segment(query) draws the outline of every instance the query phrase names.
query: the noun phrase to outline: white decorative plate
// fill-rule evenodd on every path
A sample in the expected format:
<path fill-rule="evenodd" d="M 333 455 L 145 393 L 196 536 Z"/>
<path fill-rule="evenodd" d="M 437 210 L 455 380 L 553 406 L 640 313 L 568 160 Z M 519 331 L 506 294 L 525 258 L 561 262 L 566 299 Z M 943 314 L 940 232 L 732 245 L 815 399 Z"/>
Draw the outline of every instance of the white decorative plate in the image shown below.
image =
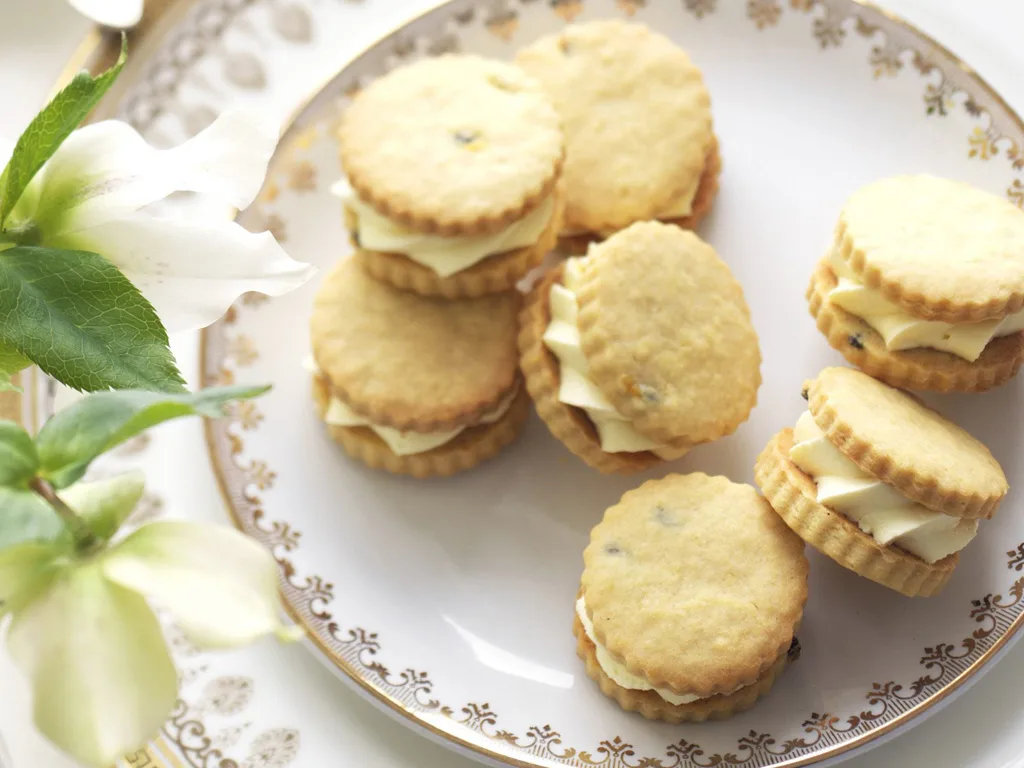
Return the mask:
<path fill-rule="evenodd" d="M 370 698 L 440 740 L 500 765 L 671 768 L 719 765 L 806 765 L 838 760 L 909 727 L 957 695 L 1008 647 L 1024 618 L 1024 523 L 1016 494 L 980 533 L 940 598 L 904 599 L 812 554 L 811 594 L 800 636 L 802 653 L 767 699 L 750 712 L 722 723 L 672 727 L 628 715 L 599 693 L 575 657 L 571 625 L 583 546 L 604 509 L 648 476 L 698 469 L 750 482 L 754 458 L 771 435 L 802 412 L 801 383 L 825 365 L 842 363 L 815 329 L 802 297 L 812 267 L 828 244 L 836 213 L 850 190 L 879 176 L 920 170 L 960 178 L 1023 203 L 1024 124 L 975 74 L 935 42 L 869 5 L 843 0 L 523 0 L 499 3 L 456 0 L 420 16 L 364 52 L 303 107 L 286 133 L 261 200 L 241 218 L 249 226 L 273 229 L 294 257 L 328 267 L 348 251 L 338 203 L 327 189 L 340 174 L 331 129 L 352 92 L 398 63 L 455 49 L 508 59 L 516 48 L 575 19 L 632 16 L 679 41 L 706 73 L 725 162 L 721 193 L 702 231 L 742 280 L 762 341 L 764 385 L 753 417 L 736 434 L 648 475 L 623 479 L 598 476 L 573 457 L 534 418 L 520 441 L 494 461 L 453 479 L 423 482 L 374 472 L 350 460 L 329 440 L 312 412 L 302 360 L 308 354 L 307 323 L 314 286 L 274 302 L 244 300 L 205 336 L 203 363 L 205 383 L 274 382 L 270 396 L 238 407 L 231 419 L 209 425 L 210 451 L 228 503 L 238 525 L 272 549 L 282 565 L 284 599 L 323 659 Z M 208 124 L 229 89 L 233 98 L 273 87 L 274 74 L 253 50 L 323 65 L 317 54 L 358 15 L 341 1 L 208 0 L 196 6 L 120 100 L 121 114 L 157 141 L 176 141 Z M 934 403 L 985 441 L 1005 467 L 1012 485 L 1024 485 L 1024 462 L 1011 425 L 1021 412 L 1024 384 L 1017 382 L 985 396 L 932 398 Z M 298 97 L 279 90 L 263 102 Z"/>

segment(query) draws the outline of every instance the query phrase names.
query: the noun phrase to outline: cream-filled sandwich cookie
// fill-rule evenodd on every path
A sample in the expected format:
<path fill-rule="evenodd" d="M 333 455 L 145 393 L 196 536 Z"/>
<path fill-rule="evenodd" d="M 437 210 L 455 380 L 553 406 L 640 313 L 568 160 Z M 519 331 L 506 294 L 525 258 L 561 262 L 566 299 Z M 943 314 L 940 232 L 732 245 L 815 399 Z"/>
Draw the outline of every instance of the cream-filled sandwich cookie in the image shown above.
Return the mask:
<path fill-rule="evenodd" d="M 592 531 L 575 610 L 574 630 L 578 654 L 603 692 L 629 711 L 673 723 L 726 717 L 750 707 L 767 692 L 786 664 L 807 596 L 808 565 L 802 543 L 752 487 L 697 473 L 652 480 L 625 494 Z"/>
<path fill-rule="evenodd" d="M 1024 213 L 1007 201 L 964 184 L 929 176 L 906 176 L 878 181 L 855 192 L 842 211 L 833 249 L 815 269 L 807 295 L 812 315 L 830 343 L 861 369 L 895 386 L 942 391 L 982 391 L 1004 383 L 1015 375 L 1024 360 Z"/>
<path fill-rule="evenodd" d="M 558 183 L 563 159 L 563 140 L 559 117 L 539 84 L 515 66 L 474 56 L 448 54 L 396 69 L 361 92 L 344 114 L 339 132 L 341 160 L 347 180 L 334 188 L 344 199 L 344 213 L 360 265 L 376 278 L 419 294 L 459 298 L 508 290 L 543 258 L 556 242 L 564 208 L 564 188 Z"/>
<path fill-rule="evenodd" d="M 758 459 L 754 476 L 775 510 L 805 541 L 854 572 L 910 596 L 930 596 L 940 591 L 956 566 L 959 552 L 976 536 L 980 517 L 990 517 L 1007 491 L 1006 477 L 988 449 L 973 437 L 909 395 L 850 368 L 828 368 L 807 385 L 809 408 L 792 428 L 777 433 Z"/>
<path fill-rule="evenodd" d="M 712 248 L 692 233 L 671 225 L 649 222 L 637 224 L 592 247 L 586 257 L 570 259 L 547 275 L 532 291 L 521 316 L 519 345 L 523 372 L 540 416 L 556 437 L 587 463 L 604 472 L 633 472 L 682 455 L 695 444 L 711 441 L 734 431 L 752 410 L 760 382 L 758 342 L 740 286 Z"/>
<path fill-rule="evenodd" d="M 657 219 L 693 228 L 710 209 L 717 190 L 721 163 L 718 144 L 713 133 L 709 97 L 700 71 L 683 51 L 665 37 L 640 24 L 613 20 L 600 20 L 566 27 L 561 33 L 541 38 L 517 53 L 516 62 L 546 87 L 564 122 L 567 155 L 564 172 L 568 198 L 563 231 L 563 246 L 576 253 L 584 251 L 588 242 L 601 239 L 635 222 Z"/>
<path fill-rule="evenodd" d="M 376 468 L 421 477 L 450 474 L 467 469 L 496 454 L 517 436 L 528 413 L 528 401 L 516 367 L 515 318 L 520 302 L 515 292 L 457 301 L 445 301 L 409 294 L 370 278 L 350 259 L 341 262 L 326 278 L 317 295 L 311 322 L 315 403 L 333 438 L 355 457 Z"/>

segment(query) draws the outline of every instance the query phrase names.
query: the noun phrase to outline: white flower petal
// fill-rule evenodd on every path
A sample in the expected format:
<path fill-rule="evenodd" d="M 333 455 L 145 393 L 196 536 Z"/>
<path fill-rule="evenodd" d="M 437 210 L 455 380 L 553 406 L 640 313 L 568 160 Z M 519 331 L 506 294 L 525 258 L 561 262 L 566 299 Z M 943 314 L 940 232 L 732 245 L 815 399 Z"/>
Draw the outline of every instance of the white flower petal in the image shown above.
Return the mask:
<path fill-rule="evenodd" d="M 125 587 L 146 595 L 171 612 L 196 645 L 215 648 L 233 647 L 251 642 L 268 634 L 276 634 L 283 639 L 292 639 L 295 630 L 283 626 L 278 615 L 277 566 L 270 554 L 256 542 L 231 528 L 178 521 L 152 523 L 134 532 L 105 556 L 104 567 L 107 577 Z"/>
<path fill-rule="evenodd" d="M 30 679 L 33 695 L 34 722 L 42 734 L 85 766 L 108 768 L 124 755 L 138 749 L 158 732 L 177 700 L 177 675 L 157 620 L 143 598 L 106 579 L 97 560 L 66 569 L 43 595 L 14 613 L 8 633 L 8 647 L 15 662 Z"/>
<path fill-rule="evenodd" d="M 240 295 L 252 290 L 274 297 L 289 292 L 309 280 L 315 272 L 315 267 L 292 260 L 269 233 L 252 234 L 233 222 L 215 222 L 151 217 L 140 213 L 129 219 L 109 223 L 57 239 L 53 244 L 62 247 L 83 249 L 100 253 L 120 268 L 153 304 L 170 333 L 206 327 L 220 317 Z"/>
<path fill-rule="evenodd" d="M 77 11 L 88 18 L 102 25 L 120 29 L 130 28 L 139 22 L 142 16 L 144 0 L 68 0 L 69 4 Z"/>
<path fill-rule="evenodd" d="M 223 114 L 205 130 L 176 148 L 161 150 L 153 149 L 130 125 L 117 121 L 104 121 L 74 131 L 45 166 L 42 194 L 45 210 L 40 210 L 36 218 L 46 238 L 94 226 L 121 218 L 179 191 L 198 193 L 220 203 L 222 211 L 247 208 L 259 190 L 279 136 L 278 123 L 252 111 L 230 111 Z"/>
<path fill-rule="evenodd" d="M 34 542 L 27 542 L 0 549 L 0 616 L 13 609 L 10 602 L 42 583 L 56 556 L 53 545 L 48 543 Z"/>

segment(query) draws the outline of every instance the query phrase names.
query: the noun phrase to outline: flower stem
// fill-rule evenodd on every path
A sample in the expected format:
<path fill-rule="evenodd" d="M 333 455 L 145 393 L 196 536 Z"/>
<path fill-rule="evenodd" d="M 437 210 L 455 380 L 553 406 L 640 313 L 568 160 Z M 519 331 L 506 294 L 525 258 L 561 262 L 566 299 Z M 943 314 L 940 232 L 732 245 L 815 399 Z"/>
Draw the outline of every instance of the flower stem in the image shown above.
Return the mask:
<path fill-rule="evenodd" d="M 52 485 L 47 481 L 39 477 L 34 477 L 29 484 L 30 488 L 48 502 L 51 506 L 67 524 L 77 549 L 81 552 L 88 553 L 97 547 L 99 541 L 93 532 L 81 517 L 76 514 L 67 504 L 60 499 Z"/>

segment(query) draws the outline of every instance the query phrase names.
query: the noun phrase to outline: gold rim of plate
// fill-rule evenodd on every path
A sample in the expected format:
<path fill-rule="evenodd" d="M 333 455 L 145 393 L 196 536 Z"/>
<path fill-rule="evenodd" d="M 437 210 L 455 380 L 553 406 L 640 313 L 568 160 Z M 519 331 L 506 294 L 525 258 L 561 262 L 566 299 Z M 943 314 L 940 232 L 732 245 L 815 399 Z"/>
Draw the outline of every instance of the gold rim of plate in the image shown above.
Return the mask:
<path fill-rule="evenodd" d="M 284 555 L 275 555 L 282 567 L 282 594 L 288 615 L 305 630 L 320 652 L 373 699 L 429 732 L 485 758 L 524 768 L 548 764 L 580 764 L 627 768 L 626 758 L 654 766 L 690 766 L 699 754 L 705 766 L 724 756 L 703 754 L 695 744 L 667 753 L 671 763 L 635 756 L 630 745 L 614 737 L 587 751 L 563 745 L 559 734 L 549 726 L 533 729 L 522 738 L 494 728 L 496 715 L 485 706 L 471 703 L 458 710 L 417 697 L 424 689 L 429 693 L 431 681 L 395 680 L 380 678 L 363 656 L 373 656 L 380 647 L 372 633 L 356 627 L 345 640 L 329 635 L 327 606 L 334 593 L 315 576 L 300 589 L 288 579 L 295 570 Z M 753 734 L 740 740 L 729 764 L 794 768 L 829 760 L 903 727 L 953 694 L 985 667 L 1024 626 L 1024 581 L 1023 577 L 1008 587 L 1012 602 L 1002 602 L 1003 595 L 989 595 L 977 602 L 971 614 L 980 628 L 962 642 L 967 651 L 958 655 L 955 645 L 928 648 L 921 662 L 929 671 L 940 670 L 934 678 L 923 677 L 905 690 L 895 682 L 876 684 L 866 697 L 872 709 L 846 719 L 826 713 L 814 713 L 802 726 L 816 738 L 776 745 L 769 734 Z M 861 34 L 871 34 L 878 29 L 863 18 L 864 12 L 908 34 L 922 49 L 912 48 L 916 65 L 941 70 L 941 65 L 926 59 L 921 50 L 962 71 L 973 87 L 1007 115 L 1023 138 L 1024 121 L 980 75 L 945 46 L 899 16 L 866 0 L 789 0 L 793 11 L 808 12 L 823 4 L 828 10 L 843 7 L 840 20 L 855 17 Z M 233 524 L 269 547 L 280 546 L 289 529 L 263 529 L 258 518 L 239 512 L 240 501 L 254 507 L 255 495 L 237 499 L 231 489 L 224 463 L 236 452 L 227 439 L 227 428 L 238 421 L 234 417 L 220 427 L 222 439 L 218 440 L 218 423 L 206 420 L 205 435 L 212 466 L 226 509 Z M 55 84 L 55 91 L 83 68 L 96 72 L 115 59 L 120 37 L 115 32 L 93 28 L 78 47 Z M 161 39 L 198 0 L 149 0 L 144 21 L 128 34 L 131 42 L 149 45 Z M 297 119 L 324 87 L 361 56 L 380 45 L 395 42 L 408 25 L 458 2 L 446 0 L 433 4 L 360 50 L 341 70 L 299 103 L 282 129 L 287 138 Z M 773 26 L 782 10 L 779 0 L 758 0 L 748 3 L 748 15 L 759 28 Z M 214 382 L 218 375 L 210 370 L 212 330 L 234 322 L 233 313 L 200 336 L 200 381 Z M 0 416 L 25 423 L 21 396 L 1 393 Z M 566 21 L 571 21 L 583 0 L 551 0 L 551 8 Z M 971 136 L 971 145 L 986 158 L 1002 135 Z M 686 9 L 697 15 L 714 12 L 715 0 L 684 0 Z M 1008 569 L 1024 570 L 1023 544 L 1008 554 Z M 627 17 L 644 5 L 644 0 L 618 0 L 617 5 Z M 33 368 L 23 378 L 26 392 L 36 399 L 37 373 Z M 161 765 L 153 755 L 128 756 L 129 765 Z M 986 638 L 998 633 L 998 637 L 965 667 L 961 665 Z M 1024 190 L 1018 179 L 1006 193 L 1021 205 Z M 831 42 L 826 28 L 819 37 L 822 49 L 840 43 L 844 30 Z M 924 689 L 941 681 L 952 670 L 951 677 L 939 689 L 921 699 Z M 878 71 L 908 49 L 898 48 L 889 60 L 871 61 Z M 489 747 L 488 742 L 510 744 L 522 756 Z M 1024 149 L 1011 139 L 1010 157 L 1019 156 Z M 865 724 L 869 727 L 849 739 L 842 735 L 860 730 Z M 810 747 L 814 752 L 785 757 Z M 482 738 L 466 739 L 466 730 Z M 294 541 L 284 547 L 285 552 L 294 550 Z"/>

